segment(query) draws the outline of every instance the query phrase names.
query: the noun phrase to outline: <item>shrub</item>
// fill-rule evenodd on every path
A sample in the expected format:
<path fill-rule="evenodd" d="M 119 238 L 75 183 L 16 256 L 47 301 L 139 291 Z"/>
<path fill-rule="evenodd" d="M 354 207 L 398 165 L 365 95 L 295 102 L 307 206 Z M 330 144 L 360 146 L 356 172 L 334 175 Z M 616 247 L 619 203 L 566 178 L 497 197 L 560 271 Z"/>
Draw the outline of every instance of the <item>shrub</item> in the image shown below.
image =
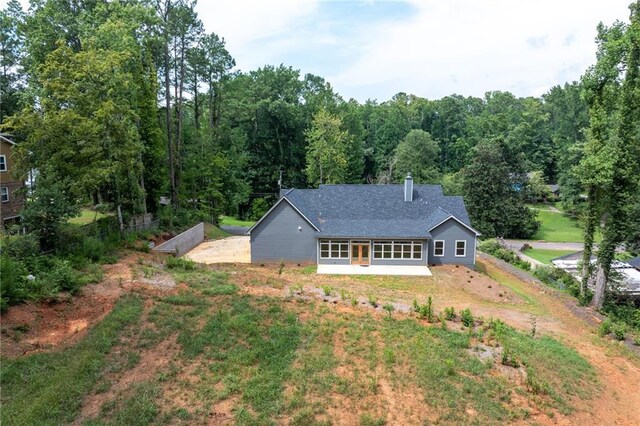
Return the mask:
<path fill-rule="evenodd" d="M 40 254 L 40 245 L 38 237 L 33 234 L 28 234 L 24 235 L 19 235 L 6 237 L 2 239 L 2 253 L 7 255 L 15 259 L 22 260 L 31 257 L 36 256 Z"/>
<path fill-rule="evenodd" d="M 40 280 L 48 280 L 49 284 L 61 290 L 75 293 L 80 287 L 80 280 L 77 273 L 71 266 L 68 260 L 54 259 L 52 269 L 47 273 L 41 276 Z"/>
<path fill-rule="evenodd" d="M 331 296 L 332 292 L 332 287 L 327 285 L 326 285 L 322 287 L 325 296 Z"/>
<path fill-rule="evenodd" d="M 104 242 L 103 242 L 98 238 L 90 236 L 85 238 L 82 243 L 82 255 L 87 258 L 94 262 L 99 262 L 106 253 L 107 252 L 107 248 Z"/>
<path fill-rule="evenodd" d="M 395 309 L 392 303 L 387 303 L 383 305 L 383 308 L 386 312 L 387 310 L 388 315 L 391 316 L 391 314 Z"/>
<path fill-rule="evenodd" d="M 519 268 L 528 271 L 532 269 L 530 263 L 523 260 L 519 258 L 515 252 L 507 248 L 502 245 L 497 241 L 495 239 L 491 239 L 483 242 L 478 246 L 479 250 L 492 255 L 498 258 Z"/>
<path fill-rule="evenodd" d="M 376 297 L 372 295 L 369 295 L 368 298 L 369 303 L 374 307 L 376 307 L 378 306 L 378 302 Z"/>
<path fill-rule="evenodd" d="M 171 256 L 166 259 L 166 267 L 169 269 L 173 269 L 187 271 L 192 271 L 196 269 L 198 265 L 194 262 L 186 259 Z"/>
<path fill-rule="evenodd" d="M 450 321 L 455 319 L 456 315 L 455 313 L 455 309 L 452 307 L 446 307 L 444 311 L 444 317 L 445 319 Z"/>
<path fill-rule="evenodd" d="M 610 319 L 606 319 L 599 325 L 598 330 L 598 335 L 602 337 L 603 337 L 611 333 L 612 329 L 612 323 Z"/>
<path fill-rule="evenodd" d="M 611 327 L 611 331 L 615 339 L 620 341 L 625 340 L 625 335 L 628 330 L 626 324 L 625 324 L 621 322 L 614 322 Z"/>
<path fill-rule="evenodd" d="M 26 277 L 28 274 L 24 264 L 20 261 L 9 258 L 8 256 L 2 255 L 0 258 L 0 275 L 1 279 L 0 292 L 0 310 L 4 312 L 9 306 L 20 302 L 24 300 L 26 296 Z"/>
<path fill-rule="evenodd" d="M 468 327 L 472 327 L 474 324 L 474 318 L 469 308 L 462 310 L 460 314 L 461 316 L 461 320 L 464 326 Z"/>

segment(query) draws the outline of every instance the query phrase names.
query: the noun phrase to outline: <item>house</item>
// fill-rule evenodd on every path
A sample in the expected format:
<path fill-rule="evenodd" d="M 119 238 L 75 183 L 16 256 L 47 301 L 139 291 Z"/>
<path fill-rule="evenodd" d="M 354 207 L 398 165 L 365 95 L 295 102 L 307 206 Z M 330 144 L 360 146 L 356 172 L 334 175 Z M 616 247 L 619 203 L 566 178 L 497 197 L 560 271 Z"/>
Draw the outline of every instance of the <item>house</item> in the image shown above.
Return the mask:
<path fill-rule="evenodd" d="M 317 189 L 283 189 L 280 200 L 249 230 L 252 263 L 279 262 L 318 263 L 318 273 L 348 273 L 430 275 L 428 265 L 457 264 L 473 267 L 475 263 L 477 231 L 472 227 L 462 197 L 444 196 L 440 185 L 414 185 L 410 174 L 401 185 L 322 185 Z"/>
<path fill-rule="evenodd" d="M 12 175 L 14 163 L 13 158 L 13 150 L 15 143 L 8 135 L 0 134 L 0 227 L 19 221 L 20 213 L 24 206 L 24 198 L 18 190 L 23 188 L 24 184 L 22 181 L 18 180 Z"/>

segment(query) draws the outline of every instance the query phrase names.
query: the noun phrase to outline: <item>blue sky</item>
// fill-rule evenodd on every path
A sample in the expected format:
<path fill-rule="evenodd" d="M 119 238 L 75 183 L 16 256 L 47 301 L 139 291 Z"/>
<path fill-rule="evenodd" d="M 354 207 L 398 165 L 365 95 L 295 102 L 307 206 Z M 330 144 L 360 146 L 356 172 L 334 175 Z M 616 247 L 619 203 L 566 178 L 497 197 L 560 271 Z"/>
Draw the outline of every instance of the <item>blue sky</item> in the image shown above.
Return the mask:
<path fill-rule="evenodd" d="M 616 19 L 628 21 L 628 0 L 585 1 L 573 0 L 477 0 L 343 1 L 293 0 L 265 1 L 235 0 L 199 1 L 198 10 L 207 30 L 223 36 L 240 69 L 246 71 L 268 64 L 283 64 L 325 77 L 345 99 L 354 98 L 362 102 L 369 98 L 383 101 L 402 91 L 433 99 L 454 93 L 479 96 L 490 90 L 508 90 L 520 96 L 541 95 L 554 85 L 578 79 L 595 58 L 594 39 L 598 22 L 611 23 Z"/>

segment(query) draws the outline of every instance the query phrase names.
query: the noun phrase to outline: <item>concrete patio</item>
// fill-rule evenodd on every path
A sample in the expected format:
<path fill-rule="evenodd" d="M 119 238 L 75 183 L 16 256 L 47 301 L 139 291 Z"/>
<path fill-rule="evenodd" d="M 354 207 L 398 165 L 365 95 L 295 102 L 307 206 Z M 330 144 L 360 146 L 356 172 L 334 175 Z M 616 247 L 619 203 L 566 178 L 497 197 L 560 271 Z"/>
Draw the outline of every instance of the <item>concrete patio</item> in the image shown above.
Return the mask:
<path fill-rule="evenodd" d="M 376 265 L 318 265 L 317 274 L 323 274 L 346 275 L 384 275 L 407 276 L 431 276 L 432 274 L 427 265 L 413 266 Z"/>

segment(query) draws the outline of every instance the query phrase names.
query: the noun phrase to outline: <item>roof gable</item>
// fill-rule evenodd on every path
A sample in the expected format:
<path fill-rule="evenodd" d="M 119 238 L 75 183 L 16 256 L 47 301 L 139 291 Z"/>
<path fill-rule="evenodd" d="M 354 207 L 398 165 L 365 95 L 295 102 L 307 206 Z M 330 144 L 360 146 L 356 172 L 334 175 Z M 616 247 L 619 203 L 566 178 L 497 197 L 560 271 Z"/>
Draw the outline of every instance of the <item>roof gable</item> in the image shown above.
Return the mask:
<path fill-rule="evenodd" d="M 250 234 L 252 230 L 253 230 L 274 210 L 283 202 L 285 202 L 291 206 L 296 212 L 312 226 L 317 232 L 321 230 L 312 222 L 300 211 L 298 207 L 285 197 L 282 197 L 248 230 L 247 230 L 246 234 Z"/>

